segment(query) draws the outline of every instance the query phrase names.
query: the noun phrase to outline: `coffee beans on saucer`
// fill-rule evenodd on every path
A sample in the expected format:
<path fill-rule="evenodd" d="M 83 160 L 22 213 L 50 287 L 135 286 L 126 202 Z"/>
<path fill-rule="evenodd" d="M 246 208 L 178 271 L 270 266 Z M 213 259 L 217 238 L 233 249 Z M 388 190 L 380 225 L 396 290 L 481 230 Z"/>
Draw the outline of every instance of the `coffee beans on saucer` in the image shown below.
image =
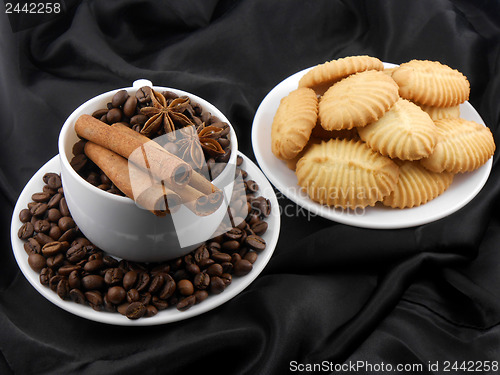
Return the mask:
<path fill-rule="evenodd" d="M 258 195 L 259 187 L 241 167 L 243 159 L 238 156 L 237 169 L 245 181 L 245 186 L 234 191 L 232 201 L 241 203 L 229 208 L 230 217 L 237 225 L 225 229 L 222 234 L 207 241 L 185 256 L 161 263 L 141 263 L 116 259 L 94 245 L 82 234 L 67 208 L 60 176 L 54 173 L 46 173 L 43 178 L 45 185 L 42 192 L 33 194 L 32 201 L 19 213 L 20 227 L 17 236 L 23 240 L 30 267 L 39 274 L 40 283 L 54 291 L 61 299 L 87 305 L 98 311 L 117 312 L 132 320 L 156 315 L 159 311 L 174 307 L 181 311 L 185 311 L 213 295 L 222 293 L 231 284 L 233 277 L 241 277 L 250 273 L 260 253 L 266 249 L 266 243 L 263 237 L 268 227 L 266 220 L 270 213 L 271 207 L 269 200 Z M 246 219 L 240 222 L 236 218 L 246 213 Z M 244 211 L 241 202 L 247 202 Z"/>

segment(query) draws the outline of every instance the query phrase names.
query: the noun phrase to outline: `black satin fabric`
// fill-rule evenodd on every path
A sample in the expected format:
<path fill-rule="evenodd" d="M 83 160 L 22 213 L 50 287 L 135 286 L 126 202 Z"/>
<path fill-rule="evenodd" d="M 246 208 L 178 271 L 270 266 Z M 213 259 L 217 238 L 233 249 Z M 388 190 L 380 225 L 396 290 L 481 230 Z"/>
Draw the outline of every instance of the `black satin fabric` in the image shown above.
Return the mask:
<path fill-rule="evenodd" d="M 253 116 L 261 100 L 281 80 L 306 67 L 348 55 L 368 54 L 396 64 L 415 59 L 439 60 L 464 73 L 471 83 L 470 101 L 500 142 L 500 2 L 496 0 L 270 0 L 102 1 L 66 1 L 64 16 L 14 32 L 5 13 L 0 15 L 0 190 L 1 194 L 0 307 L 0 374 L 128 374 L 147 373 L 170 374 L 212 373 L 237 374 L 292 374 L 291 360 L 298 364 L 366 362 L 370 364 L 424 364 L 423 373 L 444 373 L 443 362 L 500 360 L 500 167 L 495 153 L 493 170 L 483 190 L 466 207 L 441 220 L 413 228 L 394 230 L 361 229 L 309 215 L 278 193 L 283 214 L 280 240 L 273 256 L 263 273 L 241 294 L 206 314 L 172 324 L 137 328 L 104 325 L 74 316 L 46 301 L 23 277 L 12 255 L 9 232 L 12 209 L 25 183 L 44 163 L 57 154 L 57 137 L 64 120 L 80 103 L 104 91 L 127 86 L 136 78 L 146 78 L 159 85 L 174 87 L 197 94 L 218 106 L 235 126 L 241 151 L 254 160 L 250 136 Z M 430 371 L 427 365 L 440 362 L 439 371 Z M 364 369 L 358 373 L 382 373 L 374 369 Z"/>

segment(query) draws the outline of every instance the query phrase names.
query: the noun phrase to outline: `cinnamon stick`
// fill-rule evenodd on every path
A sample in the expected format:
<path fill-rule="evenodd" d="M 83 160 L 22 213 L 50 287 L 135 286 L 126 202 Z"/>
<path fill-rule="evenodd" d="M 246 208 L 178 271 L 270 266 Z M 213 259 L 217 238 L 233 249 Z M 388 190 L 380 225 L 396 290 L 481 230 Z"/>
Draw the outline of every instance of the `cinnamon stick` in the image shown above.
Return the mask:
<path fill-rule="evenodd" d="M 89 115 L 81 115 L 77 120 L 75 124 L 75 131 L 79 136 L 116 153 L 133 162 L 137 165 L 145 167 L 149 170 L 161 181 L 167 181 L 172 186 L 185 186 L 191 178 L 193 171 L 190 165 L 166 150 L 157 148 L 140 141 L 135 137 L 108 125 Z M 142 147 L 142 152 L 133 152 Z"/>
<path fill-rule="evenodd" d="M 190 181 L 189 180 L 189 185 L 207 195 L 219 191 L 219 189 L 214 185 L 211 182 L 198 172 L 193 170 Z M 143 144 L 147 143 L 152 147 L 160 148 L 158 150 L 166 151 L 163 147 L 153 140 L 137 132 L 123 124 L 119 123 L 111 124 L 111 127 L 117 129 L 130 136 L 134 138 Z"/>
<path fill-rule="evenodd" d="M 124 158 L 111 150 L 89 141 L 85 144 L 84 152 L 110 179 L 126 196 L 134 200 L 138 204 L 158 216 L 164 216 L 168 213 L 173 213 L 179 209 L 181 200 L 178 194 L 161 184 L 151 180 L 150 176 L 138 168 L 130 170 L 129 162 Z"/>

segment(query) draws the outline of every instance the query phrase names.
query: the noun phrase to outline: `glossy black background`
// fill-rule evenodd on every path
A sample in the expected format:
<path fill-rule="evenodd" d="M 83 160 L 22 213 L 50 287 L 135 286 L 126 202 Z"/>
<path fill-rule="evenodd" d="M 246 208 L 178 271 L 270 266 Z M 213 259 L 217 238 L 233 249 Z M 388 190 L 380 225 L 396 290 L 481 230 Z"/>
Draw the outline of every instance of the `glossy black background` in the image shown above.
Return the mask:
<path fill-rule="evenodd" d="M 371 363 L 430 363 L 449 361 L 498 360 L 500 356 L 500 234 L 498 154 L 494 158 L 493 171 L 484 189 L 467 207 L 442 220 L 415 228 L 381 231 L 356 228 L 301 214 L 294 217 L 283 216 L 280 242 L 266 270 L 248 289 L 226 304 L 202 316 L 173 324 L 142 328 L 110 327 L 73 316 L 48 302 L 31 287 L 20 272 L 12 254 L 9 235 L 11 215 L 16 199 L 29 178 L 57 152 L 57 137 L 64 120 L 79 104 L 102 92 L 129 85 L 136 78 L 147 78 L 159 85 L 183 89 L 209 100 L 224 112 L 236 129 L 241 151 L 254 160 L 250 139 L 252 119 L 260 102 L 273 86 L 293 73 L 326 60 L 365 53 L 396 64 L 415 59 L 438 60 L 466 74 L 471 84 L 470 100 L 498 140 L 500 116 L 500 3 L 496 0 L 431 0 L 193 1 L 67 1 L 64 15 L 14 33 L 6 15 L 0 14 L 0 310 L 0 373 L 94 374 L 153 373 L 183 374 L 210 370 L 228 374 L 288 374 L 291 360 L 301 363 L 364 361 Z M 282 208 L 293 204 L 285 198 L 280 198 Z"/>

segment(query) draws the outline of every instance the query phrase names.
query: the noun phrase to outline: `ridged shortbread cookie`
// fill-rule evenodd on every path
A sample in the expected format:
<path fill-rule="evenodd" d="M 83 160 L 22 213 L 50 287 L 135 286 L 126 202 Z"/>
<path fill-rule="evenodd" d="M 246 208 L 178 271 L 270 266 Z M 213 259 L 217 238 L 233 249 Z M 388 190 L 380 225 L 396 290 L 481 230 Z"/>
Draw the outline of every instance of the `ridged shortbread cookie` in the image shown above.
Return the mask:
<path fill-rule="evenodd" d="M 314 91 L 309 88 L 298 88 L 282 99 L 273 120 L 271 134 L 272 153 L 280 159 L 292 159 L 302 150 L 309 140 L 312 130 L 316 124 L 318 111 L 318 100 Z"/>
<path fill-rule="evenodd" d="M 441 107 L 446 107 L 455 106 L 469 99 L 470 85 L 467 79 L 461 72 L 439 62 L 426 60 L 413 60 L 402 64 L 393 72 L 392 77 L 399 86 L 399 92 L 401 97 L 411 100 L 419 104 Z"/>
<path fill-rule="evenodd" d="M 384 68 L 383 63 L 377 58 L 369 56 L 348 56 L 350 57 L 341 58 L 318 65 L 307 72 L 299 81 L 299 87 L 308 87 L 314 89 L 320 96 L 334 83 L 352 74 L 368 70 L 383 70 Z"/>
<path fill-rule="evenodd" d="M 437 130 L 436 126 L 427 113 L 422 110 L 419 106 L 405 99 L 400 98 L 380 119 L 364 127 L 358 128 L 358 132 L 361 139 L 367 143 L 372 149 L 392 158 L 397 158 L 405 160 L 415 160 L 429 156 L 432 152 L 437 141 Z"/>
<path fill-rule="evenodd" d="M 390 158 L 383 156 L 369 148 L 366 144 L 360 141 L 350 140 L 332 139 L 311 146 L 297 164 L 296 171 L 299 185 L 304 188 L 311 199 L 322 204 L 337 207 L 355 209 L 373 205 L 391 193 L 395 187 L 398 180 L 398 167 Z"/>
<path fill-rule="evenodd" d="M 470 172 L 482 166 L 493 154 L 495 150 L 495 143 L 490 129 L 478 123 L 460 118 L 455 119 L 445 119 L 435 121 L 438 132 L 438 141 L 432 154 L 427 158 L 421 159 L 422 165 L 430 171 L 439 172 L 445 171 L 453 173 Z"/>
<path fill-rule="evenodd" d="M 286 160 L 286 164 L 288 168 L 295 171 L 296 169 L 296 165 L 297 163 L 300 159 L 307 151 L 312 145 L 321 143 L 322 139 L 314 137 L 312 134 L 311 137 L 306 145 L 303 149 L 298 155 L 291 159 Z"/>
<path fill-rule="evenodd" d="M 319 108 L 319 117 L 322 127 L 326 130 L 331 130 L 350 129 L 354 127 L 361 127 L 377 120 L 399 99 L 398 86 L 392 78 L 379 71 L 367 71 L 354 74 L 331 86 L 320 99 Z"/>
<path fill-rule="evenodd" d="M 460 118 L 460 105 L 449 107 L 438 107 L 432 106 L 420 105 L 421 109 L 428 113 L 432 120 L 438 120 L 450 118 Z"/>
<path fill-rule="evenodd" d="M 383 199 L 383 204 L 395 208 L 409 208 L 421 205 L 435 198 L 444 192 L 451 184 L 453 180 L 454 174 L 447 172 L 438 173 L 429 171 L 416 161 L 404 161 L 395 159 L 395 163 L 399 166 L 399 178 L 396 186 L 393 192 Z"/>

